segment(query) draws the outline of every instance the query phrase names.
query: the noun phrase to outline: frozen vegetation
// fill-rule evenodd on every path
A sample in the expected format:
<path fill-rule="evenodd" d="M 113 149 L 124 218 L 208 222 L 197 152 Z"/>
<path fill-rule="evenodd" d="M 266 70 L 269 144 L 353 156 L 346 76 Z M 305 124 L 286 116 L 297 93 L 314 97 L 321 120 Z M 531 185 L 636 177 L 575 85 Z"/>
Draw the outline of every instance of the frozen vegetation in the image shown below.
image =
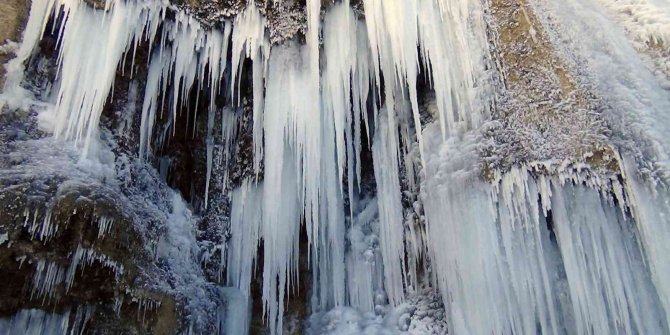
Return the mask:
<path fill-rule="evenodd" d="M 145 332 L 197 334 L 243 334 L 251 332 L 333 334 L 670 334 L 670 116 L 669 68 L 670 6 L 662 0 L 528 0 L 512 4 L 505 0 L 416 0 L 306 1 L 304 6 L 289 0 L 235 2 L 226 7 L 212 2 L 172 3 L 165 0 L 33 0 L 22 40 L 2 47 L 14 52 L 0 98 L 0 198 L 4 207 L 0 224 L 0 245 L 13 253 L 0 259 L 31 273 L 25 305 L 1 313 L 0 333 L 75 334 L 95 325 L 100 315 L 113 314 L 120 320 L 132 305 Z M 69 250 L 47 250 L 83 216 L 94 226 L 92 235 L 82 228 Z M 78 296 L 88 275 L 106 274 L 108 290 L 103 298 Z M 512 51 L 518 66 L 530 66 L 524 75 L 509 74 Z M 507 33 L 517 28 L 529 34 L 521 46 Z M 530 69 L 541 51 L 552 66 Z M 514 18 L 500 17 L 500 7 L 515 14 Z"/>

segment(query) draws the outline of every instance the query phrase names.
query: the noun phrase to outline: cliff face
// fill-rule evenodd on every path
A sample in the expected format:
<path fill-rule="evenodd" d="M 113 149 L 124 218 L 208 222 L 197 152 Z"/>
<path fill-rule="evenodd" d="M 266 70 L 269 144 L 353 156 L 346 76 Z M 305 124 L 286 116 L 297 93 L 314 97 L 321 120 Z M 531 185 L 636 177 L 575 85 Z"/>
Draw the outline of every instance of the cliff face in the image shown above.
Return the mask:
<path fill-rule="evenodd" d="M 15 45 L 9 44 L 4 44 L 7 41 L 12 41 L 15 43 L 19 40 L 20 34 L 25 24 L 26 17 L 29 7 L 29 3 L 25 1 L 15 0 L 10 1 L 6 1 L 0 4 L 0 23 L 2 27 L 0 30 L 0 39 L 3 43 L 3 47 L 0 51 L 0 63 L 4 64 L 7 62 Z M 4 85 L 5 70 L 4 67 L 0 70 L 0 85 Z"/>
<path fill-rule="evenodd" d="M 660 6 L 656 17 L 640 2 L 622 9 L 607 0 L 586 0 L 595 21 L 582 17 L 574 0 L 559 8 L 552 3 L 528 0 L 455 1 L 419 0 L 413 5 L 400 1 L 184 1 L 8 0 L 0 4 L 0 49 L 0 85 L 7 79 L 0 100 L 0 266 L 8 285 L 0 286 L 0 331 L 21 332 L 120 334 L 408 333 L 412 334 L 597 333 L 669 333 L 670 301 L 667 216 L 667 158 L 664 107 L 668 107 L 667 37 L 662 29 L 670 18 L 670 9 Z M 592 42 L 587 38 L 597 24 L 610 24 L 600 40 Z M 605 71 L 608 60 L 630 71 Z"/>

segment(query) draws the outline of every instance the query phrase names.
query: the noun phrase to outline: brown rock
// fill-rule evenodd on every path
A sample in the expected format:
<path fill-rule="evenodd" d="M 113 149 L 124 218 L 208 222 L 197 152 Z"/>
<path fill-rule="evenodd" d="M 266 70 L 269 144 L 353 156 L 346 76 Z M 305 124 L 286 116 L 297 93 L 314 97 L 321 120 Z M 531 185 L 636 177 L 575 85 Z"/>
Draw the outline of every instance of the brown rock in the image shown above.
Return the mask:
<path fill-rule="evenodd" d="M 27 19 L 27 15 L 30 3 L 28 0 L 4 0 L 0 2 L 0 46 L 5 44 L 9 40 L 14 41 L 18 41 L 20 34 L 24 27 Z M 0 64 L 4 64 L 13 56 L 11 55 L 3 53 L 0 49 Z M 5 74 L 5 70 L 4 66 L 0 66 L 0 87 L 4 87 Z"/>

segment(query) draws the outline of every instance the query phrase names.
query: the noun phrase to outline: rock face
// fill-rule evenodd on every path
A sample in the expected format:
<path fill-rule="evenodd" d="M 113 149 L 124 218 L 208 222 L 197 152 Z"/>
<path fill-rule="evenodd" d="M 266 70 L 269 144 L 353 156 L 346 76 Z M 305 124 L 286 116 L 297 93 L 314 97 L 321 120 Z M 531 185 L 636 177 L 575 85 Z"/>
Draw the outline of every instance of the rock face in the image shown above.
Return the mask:
<path fill-rule="evenodd" d="M 28 1 L 18 0 L 7 0 L 0 4 L 0 64 L 6 63 L 16 46 L 10 42 L 17 42 L 23 27 L 27 18 L 26 16 L 30 5 Z M 5 70 L 3 66 L 0 70 L 0 87 L 4 86 Z"/>
<path fill-rule="evenodd" d="M 119 77 L 115 84 L 118 95 L 106 108 L 104 123 L 114 131 L 106 134 L 115 147 L 102 155 L 112 158 L 112 171 L 107 167 L 87 168 L 76 151 L 49 141 L 38 125 L 33 111 L 14 111 L 7 108 L 0 114 L 0 140 L 3 144 L 0 154 L 0 197 L 2 221 L 0 225 L 0 266 L 7 282 L 0 290 L 0 316 L 14 321 L 0 327 L 9 332 L 23 332 L 30 328 L 12 328 L 11 324 L 21 325 L 20 319 L 27 316 L 39 331 L 58 333 L 83 329 L 92 334 L 175 334 L 188 327 L 184 307 L 184 297 L 165 284 L 166 278 L 157 262 L 156 245 L 166 227 L 161 227 L 165 212 L 169 212 L 167 186 L 161 186 L 160 176 L 126 160 L 124 154 L 134 152 L 138 146 L 137 137 L 121 133 L 125 127 L 132 127 L 133 121 L 116 112 L 128 103 L 132 83 L 121 75 L 123 69 L 119 69 Z M 54 76 L 55 37 L 47 34 L 40 43 L 41 53 L 34 55 L 26 70 L 29 75 L 25 84 L 37 95 Z M 22 1 L 0 3 L 0 13 L 2 20 L 1 37 L 16 41 L 4 47 L 0 60 L 4 61 L 13 55 L 30 4 Z M 137 208 L 138 199 L 148 200 L 155 196 L 154 208 Z M 202 142 L 175 150 L 190 154 L 193 146 L 202 150 Z M 185 189 L 204 180 L 187 177 Z M 192 169 L 190 156 L 186 156 L 183 168 Z M 159 193 L 155 194 L 140 191 L 137 186 Z M 119 175 L 127 179 L 119 183 Z M 47 320 L 62 320 L 53 324 Z M 104 7 L 104 3 L 90 5 Z M 140 51 L 136 59 L 143 59 Z"/>

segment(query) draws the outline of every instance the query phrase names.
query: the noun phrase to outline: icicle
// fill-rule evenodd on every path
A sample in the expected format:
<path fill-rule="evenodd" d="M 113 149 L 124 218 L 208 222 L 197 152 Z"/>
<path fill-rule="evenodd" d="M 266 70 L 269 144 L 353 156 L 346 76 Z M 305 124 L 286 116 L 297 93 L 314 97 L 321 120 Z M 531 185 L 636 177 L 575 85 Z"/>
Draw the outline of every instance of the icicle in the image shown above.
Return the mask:
<path fill-rule="evenodd" d="M 92 136 L 96 135 L 100 115 L 112 87 L 118 65 L 133 40 L 142 40 L 145 31 L 155 32 L 163 8 L 161 3 L 155 3 L 114 1 L 114 6 L 108 11 L 97 11 L 86 4 L 77 0 L 56 0 L 56 6 L 62 5 L 66 16 L 60 28 L 59 72 L 60 77 L 55 109 L 55 124 L 54 135 L 68 139 L 74 139 L 76 143 L 83 141 L 84 155 L 88 152 Z"/>
<path fill-rule="evenodd" d="M 163 39 L 152 55 L 149 68 L 142 111 L 140 141 L 140 157 L 146 159 L 151 152 L 151 143 L 156 112 L 159 107 L 158 95 L 162 93 L 164 100 L 169 93 L 170 101 L 170 114 L 172 118 L 172 132 L 177 131 L 175 122 L 179 110 L 187 99 L 197 79 L 199 86 L 195 88 L 198 96 L 203 88 L 204 83 L 208 82 L 210 104 L 208 116 L 208 127 L 210 126 L 209 117 L 213 118 L 216 111 L 215 99 L 221 92 L 221 81 L 227 66 L 228 41 L 231 33 L 231 22 L 225 22 L 223 31 L 213 30 L 206 30 L 199 22 L 181 12 L 177 16 L 174 23 L 165 23 Z M 172 86 L 172 92 L 166 91 L 170 82 Z M 193 119 L 194 127 L 196 121 L 194 112 Z"/>
<path fill-rule="evenodd" d="M 39 214 L 39 209 L 35 210 L 31 220 L 30 210 L 26 208 L 24 214 L 25 219 L 23 225 L 23 226 L 27 228 L 32 240 L 36 238 L 40 241 L 45 242 L 49 241 L 57 232 L 59 228 L 58 222 L 52 219 L 52 210 L 50 207 L 45 211 L 44 216 L 41 220 L 38 220 Z"/>
<path fill-rule="evenodd" d="M 617 209 L 604 203 L 596 192 L 584 188 L 567 185 L 558 190 L 556 186 L 552 203 L 554 223 L 572 300 L 575 321 L 578 334 L 600 333 L 651 334 L 668 333 L 667 321 L 659 323 L 663 319 L 656 290 L 650 280 L 648 270 L 644 267 L 637 243 L 631 236 L 631 227 Z"/>
<path fill-rule="evenodd" d="M 70 264 L 65 274 L 64 281 L 66 285 L 65 287 L 67 293 L 69 291 L 74 283 L 75 277 L 78 270 L 84 271 L 86 267 L 91 265 L 96 262 L 100 264 L 103 267 L 110 269 L 114 273 L 117 283 L 120 279 L 124 272 L 124 267 L 111 259 L 106 255 L 100 254 L 93 249 L 85 248 L 79 245 L 72 255 L 70 260 Z"/>
<path fill-rule="evenodd" d="M 37 262 L 32 281 L 31 299 L 34 297 L 39 297 L 43 298 L 43 303 L 49 301 L 54 298 L 55 292 L 55 287 L 63 283 L 65 278 L 65 269 L 56 263 L 41 259 Z"/>
<path fill-rule="evenodd" d="M 153 130 L 158 104 L 158 96 L 160 92 L 164 92 L 167 85 L 167 77 L 170 66 L 169 59 L 171 58 L 169 50 L 167 52 L 161 49 L 152 54 L 146 81 L 144 101 L 142 109 L 140 129 L 140 136 L 139 157 L 142 159 L 147 159 L 151 152 L 151 142 L 153 134 Z"/>
<path fill-rule="evenodd" d="M 123 295 L 119 295 L 115 297 L 114 301 L 114 305 L 113 309 L 117 317 L 120 316 L 121 309 L 123 305 L 124 298 Z"/>
<path fill-rule="evenodd" d="M 482 77 L 487 42 L 481 5 L 475 1 L 462 1 L 447 4 L 447 0 L 422 0 L 417 2 L 417 10 L 419 30 L 419 35 L 422 58 L 428 64 L 430 77 L 434 90 L 443 140 L 460 124 L 464 124 L 468 129 L 473 129 L 479 126 L 486 116 L 483 104 L 476 99 L 478 94 L 475 90 L 475 82 Z"/>
<path fill-rule="evenodd" d="M 114 220 L 110 218 L 102 217 L 97 220 L 98 222 L 98 238 L 101 238 L 105 236 L 111 229 L 114 222 Z"/>
<path fill-rule="evenodd" d="M 310 150 L 320 138 L 313 138 L 308 142 L 303 132 L 308 131 L 303 125 L 309 113 L 304 103 L 309 98 L 293 93 L 310 84 L 303 68 L 300 49 L 296 47 L 282 46 L 274 49 L 269 64 L 269 72 L 267 80 L 266 106 L 264 114 L 265 145 L 263 197 L 264 206 L 262 232 L 264 244 L 263 287 L 264 316 L 268 319 L 272 334 L 281 332 L 285 293 L 288 278 L 297 264 L 297 256 L 299 225 L 302 213 L 300 201 L 303 197 L 299 187 L 316 187 L 319 179 L 305 182 L 300 179 L 300 172 L 304 169 L 299 165 L 301 156 L 299 150 Z M 318 157 L 306 157 L 304 163 L 319 164 Z M 308 200 L 304 200 L 306 204 L 318 196 L 318 192 L 306 194 Z M 305 170 L 305 174 L 318 172 L 318 168 L 311 167 L 311 171 Z"/>
<path fill-rule="evenodd" d="M 351 84 L 356 66 L 357 44 L 350 41 L 351 37 L 357 35 L 357 25 L 348 3 L 342 3 L 333 6 L 324 20 L 324 53 L 326 62 L 322 77 L 322 108 L 333 114 L 335 132 L 336 152 L 338 163 L 338 177 L 340 181 L 344 180 L 345 160 L 349 187 L 349 199 L 353 199 L 354 168 L 353 155 L 355 154 L 353 140 L 352 127 Z"/>
<path fill-rule="evenodd" d="M 214 125 L 215 111 L 213 108 L 210 108 L 208 114 L 207 130 L 206 145 L 206 171 L 205 188 L 204 203 L 205 209 L 207 209 L 209 194 L 210 180 L 212 172 L 212 165 L 214 145 L 214 139 L 212 134 Z"/>
<path fill-rule="evenodd" d="M 270 51 L 270 43 L 265 34 L 266 19 L 261 15 L 255 3 L 251 2 L 243 12 L 237 16 L 233 24 L 232 45 L 231 90 L 235 105 L 241 106 L 239 82 L 241 80 L 242 66 L 245 58 L 250 58 L 252 62 L 253 110 L 253 131 L 254 153 L 254 171 L 257 176 L 260 172 L 260 166 L 263 156 L 263 127 L 264 91 L 264 82 Z M 237 88 L 238 95 L 234 95 Z"/>

